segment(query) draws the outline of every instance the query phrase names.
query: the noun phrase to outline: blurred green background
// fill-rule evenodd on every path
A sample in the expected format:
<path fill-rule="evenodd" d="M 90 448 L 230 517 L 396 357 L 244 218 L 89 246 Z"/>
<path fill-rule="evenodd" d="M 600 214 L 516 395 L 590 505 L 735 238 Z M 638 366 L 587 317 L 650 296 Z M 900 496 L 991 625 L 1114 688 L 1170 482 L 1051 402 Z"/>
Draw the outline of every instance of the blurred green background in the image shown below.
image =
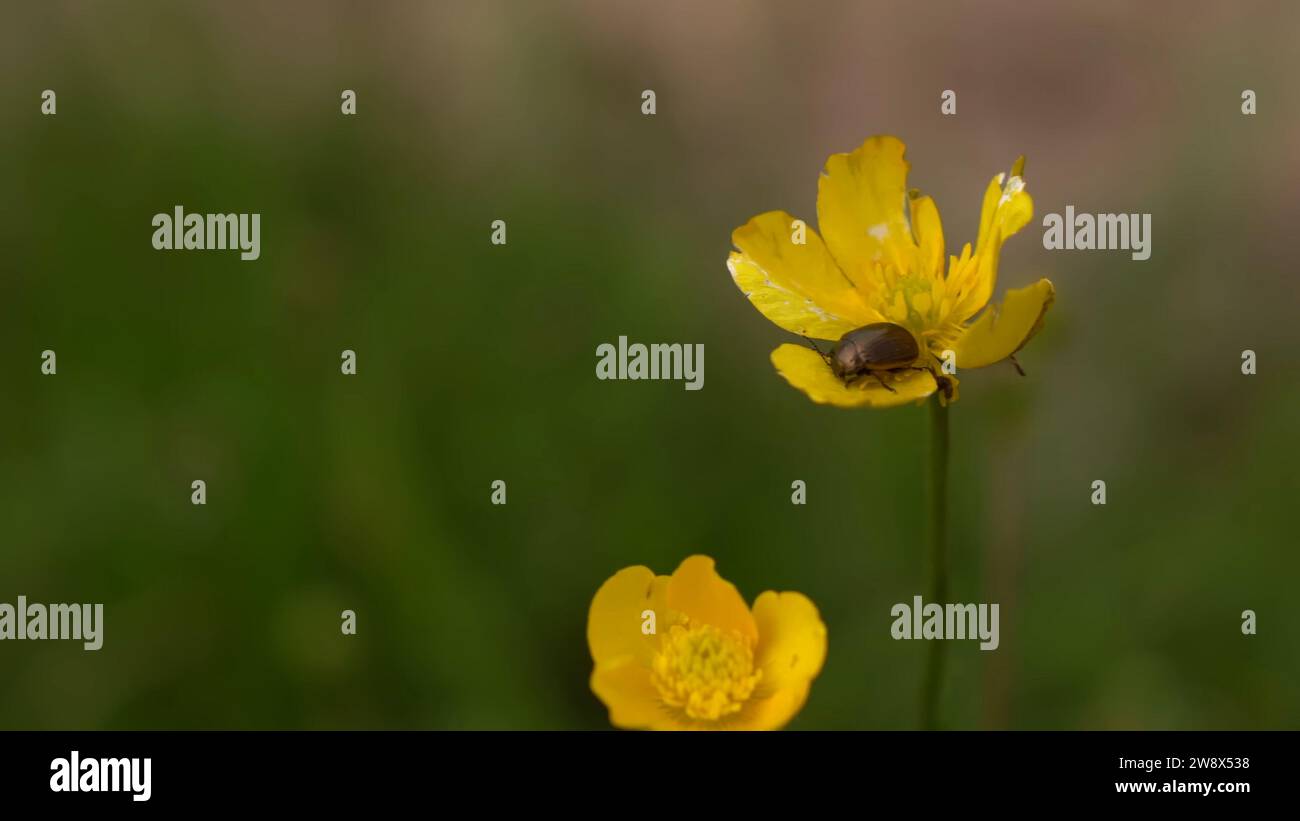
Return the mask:
<path fill-rule="evenodd" d="M 829 625 L 829 659 L 795 728 L 913 727 L 926 643 L 891 640 L 889 607 L 926 590 L 923 507 L 924 408 L 853 412 L 815 406 L 773 372 L 768 352 L 788 339 L 736 291 L 724 267 L 732 228 L 771 208 L 814 220 L 817 177 L 825 158 L 884 132 L 908 142 L 912 184 L 937 198 L 951 253 L 975 236 L 983 187 L 1024 152 L 1036 219 L 1004 248 L 998 292 L 1049 275 L 1059 291 L 1045 331 L 1021 355 L 1028 379 L 1005 366 L 965 374 L 953 413 L 952 600 L 1001 603 L 1001 649 L 954 641 L 943 713 L 947 726 L 1031 728 L 1300 728 L 1300 614 L 1295 603 L 1297 463 L 1296 191 L 1300 169 L 1297 8 L 1276 4 L 634 3 L 590 3 L 10 4 L 0 17 L 0 601 L 104 602 L 105 648 L 90 654 L 73 642 L 0 642 L 0 728 L 595 728 L 609 726 L 587 683 L 586 612 L 595 589 L 618 568 L 641 563 L 667 574 L 689 553 L 707 552 L 750 601 L 766 588 L 804 591 Z M 1151 212 L 1153 255 L 1138 263 L 1125 252 L 1045 252 L 1040 219 L 1070 204 L 1085 212 Z M 194 212 L 261 212 L 263 254 L 154 252 L 150 218 L 179 204 Z M 618 339 L 705 344 L 705 386 L 595 380 L 596 346 Z M 359 635 L 340 636 L 340 610 L 357 611 Z M 342 349 L 357 350 L 359 375 L 339 375 Z M 343 88 L 358 91 L 358 115 L 339 114 Z M 508 221 L 508 246 L 488 243 L 494 219 Z M 43 349 L 58 352 L 58 376 L 39 374 Z M 489 505 L 492 480 L 508 482 L 508 505 Z M 189 504 L 194 478 L 208 481 L 207 506 Z M 808 505 L 789 504 L 792 480 L 808 482 Z M 39 114 L 44 88 L 58 92 L 58 115 Z M 1258 636 L 1242 636 L 1240 612 L 1258 612 Z M 957 91 L 957 116 L 939 114 L 942 90 Z M 1245 348 L 1258 352 L 1259 375 L 1239 373 Z M 1090 504 L 1092 480 L 1108 482 L 1108 505 Z M 1239 112 L 1245 88 L 1258 93 L 1258 115 Z M 658 93 L 656 116 L 639 112 L 645 88 Z"/>

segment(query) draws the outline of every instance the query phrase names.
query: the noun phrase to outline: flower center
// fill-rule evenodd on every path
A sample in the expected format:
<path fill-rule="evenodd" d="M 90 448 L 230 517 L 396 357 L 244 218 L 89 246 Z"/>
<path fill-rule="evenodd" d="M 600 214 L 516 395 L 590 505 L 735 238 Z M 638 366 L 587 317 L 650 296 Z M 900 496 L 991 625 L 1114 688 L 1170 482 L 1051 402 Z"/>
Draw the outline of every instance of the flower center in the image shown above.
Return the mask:
<path fill-rule="evenodd" d="M 693 625 L 688 624 L 671 627 L 653 661 L 652 677 L 663 701 L 669 706 L 682 709 L 692 719 L 715 720 L 738 712 L 753 692 L 762 675 L 761 670 L 754 670 L 752 649 L 748 640 L 739 634 L 726 633 L 710 625 Z"/>
<path fill-rule="evenodd" d="M 917 274 L 889 276 L 894 272 L 890 270 L 882 279 L 882 311 L 891 322 L 906 326 L 919 333 L 932 327 L 935 319 L 932 311 L 937 305 L 936 296 L 942 295 L 942 286 L 936 288 L 936 280 L 931 277 Z"/>

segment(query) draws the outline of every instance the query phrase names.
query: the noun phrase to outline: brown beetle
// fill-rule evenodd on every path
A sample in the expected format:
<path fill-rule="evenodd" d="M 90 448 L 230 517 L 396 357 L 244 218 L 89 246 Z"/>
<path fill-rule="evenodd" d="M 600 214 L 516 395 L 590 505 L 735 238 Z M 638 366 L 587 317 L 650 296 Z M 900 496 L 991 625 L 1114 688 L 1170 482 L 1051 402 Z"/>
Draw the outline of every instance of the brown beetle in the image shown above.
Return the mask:
<path fill-rule="evenodd" d="M 915 338 L 905 327 L 892 323 L 880 322 L 870 324 L 845 333 L 832 348 L 829 354 L 823 353 L 811 340 L 807 340 L 829 365 L 834 375 L 842 380 L 846 386 L 851 386 L 873 376 L 887 391 L 897 391 L 883 379 L 883 374 L 901 370 L 927 370 L 934 374 L 933 368 L 917 367 L 920 350 Z M 936 375 L 936 381 L 947 395 L 950 390 L 947 380 Z"/>

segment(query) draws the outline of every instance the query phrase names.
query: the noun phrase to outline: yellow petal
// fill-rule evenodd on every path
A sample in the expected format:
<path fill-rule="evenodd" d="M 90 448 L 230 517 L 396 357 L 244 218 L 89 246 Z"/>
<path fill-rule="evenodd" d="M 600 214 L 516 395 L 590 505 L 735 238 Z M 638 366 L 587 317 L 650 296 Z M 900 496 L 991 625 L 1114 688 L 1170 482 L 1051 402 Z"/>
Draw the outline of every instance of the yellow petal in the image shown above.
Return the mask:
<path fill-rule="evenodd" d="M 911 222 L 916 241 L 921 253 L 919 257 L 923 272 L 937 279 L 942 275 L 945 252 L 945 244 L 941 221 L 937 207 L 931 197 L 912 192 L 909 196 L 909 204 L 911 211 Z"/>
<path fill-rule="evenodd" d="M 805 683 L 801 685 L 787 687 L 772 692 L 764 697 L 754 699 L 746 705 L 744 709 L 728 722 L 725 728 L 732 730 L 779 730 L 795 717 L 805 704 L 810 687 Z"/>
<path fill-rule="evenodd" d="M 766 591 L 755 600 L 753 611 L 760 637 L 755 658 L 756 666 L 763 670 L 762 687 L 764 691 L 803 686 L 817 676 L 821 669 L 826 655 L 827 632 L 816 607 L 806 596 L 796 592 L 782 592 Z"/>
<path fill-rule="evenodd" d="M 669 709 L 660 701 L 659 694 L 653 683 L 649 669 L 630 656 L 624 656 L 598 664 L 592 674 L 590 681 L 591 689 L 608 708 L 610 724 L 625 729 L 674 729 L 676 724 Z"/>
<path fill-rule="evenodd" d="M 1041 279 L 1036 283 L 1021 289 L 1008 290 L 1001 305 L 990 307 L 961 335 L 953 346 L 957 369 L 984 367 L 998 362 L 1017 352 L 1041 327 L 1045 314 L 1054 300 L 1054 287 L 1048 279 Z"/>
<path fill-rule="evenodd" d="M 685 559 L 673 574 L 667 586 L 666 605 L 673 611 L 683 614 L 694 623 L 710 625 L 723 630 L 736 632 L 755 643 L 758 635 L 754 619 L 743 598 L 733 584 L 720 577 L 716 572 L 713 559 L 707 556 L 697 555 Z"/>
<path fill-rule="evenodd" d="M 1016 233 L 1033 217 L 1033 202 L 1026 190 L 1023 176 L 998 174 L 991 181 L 985 193 L 982 209 L 980 229 L 975 251 L 975 268 L 970 271 L 971 281 L 963 287 L 964 294 L 960 302 L 955 321 L 963 321 L 976 313 L 987 304 L 995 288 L 1001 247 L 1005 240 Z M 1018 170 L 1023 168 L 1023 157 L 1015 164 Z"/>
<path fill-rule="evenodd" d="M 980 225 L 976 246 L 977 250 L 985 248 L 988 243 L 1005 180 L 1005 174 L 999 173 L 993 177 L 986 189 L 982 203 Z"/>
<path fill-rule="evenodd" d="M 875 136 L 851 153 L 832 155 L 827 161 L 819 183 L 817 206 L 819 226 L 829 251 L 840 267 L 860 289 L 868 288 L 868 274 L 875 262 L 890 263 L 899 272 L 907 272 L 915 259 L 916 247 L 904 213 L 908 168 L 904 144 L 893 136 Z"/>
<path fill-rule="evenodd" d="M 785 330 L 820 339 L 837 339 L 845 333 L 870 322 L 879 321 L 849 280 L 836 265 L 817 233 L 810 226 L 803 229 L 803 244 L 794 242 L 793 217 L 784 211 L 772 211 L 757 216 L 733 232 L 732 239 L 739 252 L 733 252 L 728 259 L 728 267 L 737 286 L 763 315 Z"/>
<path fill-rule="evenodd" d="M 771 359 L 780 374 L 793 386 L 803 392 L 815 402 L 843 407 L 893 407 L 924 399 L 936 390 L 934 378 L 927 370 L 905 370 L 884 376 L 894 391 L 887 390 L 873 377 L 865 378 L 850 388 L 834 375 L 826 361 L 818 354 L 806 346 L 786 343 L 772 352 Z"/>
<path fill-rule="evenodd" d="M 665 630 L 671 621 L 666 602 L 666 593 L 669 577 L 655 575 L 648 567 L 634 566 L 621 570 L 605 582 L 598 590 L 589 608 L 587 636 L 592 658 L 598 666 L 609 659 L 625 656 L 631 656 L 647 664 L 659 646 L 658 635 L 643 635 L 642 628 L 644 611 L 651 610 L 655 612 L 656 629 L 662 624 Z"/>

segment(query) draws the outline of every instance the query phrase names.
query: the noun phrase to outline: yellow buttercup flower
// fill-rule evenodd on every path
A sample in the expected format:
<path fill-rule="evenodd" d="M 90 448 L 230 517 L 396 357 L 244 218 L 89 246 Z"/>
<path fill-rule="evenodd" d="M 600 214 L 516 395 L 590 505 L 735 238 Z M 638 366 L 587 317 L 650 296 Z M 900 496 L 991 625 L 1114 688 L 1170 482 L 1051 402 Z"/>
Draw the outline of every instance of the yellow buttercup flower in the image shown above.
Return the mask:
<path fill-rule="evenodd" d="M 955 398 L 956 380 L 942 372 L 945 351 L 958 369 L 981 368 L 1012 357 L 1039 329 L 1055 295 L 1051 281 L 1043 279 L 1027 287 L 1008 291 L 1001 305 L 986 308 L 994 291 L 1001 244 L 1030 221 L 1034 208 L 1022 177 L 1023 157 L 1009 174 L 996 175 L 985 191 L 978 238 L 973 249 L 969 243 L 944 266 L 945 244 L 938 210 L 931 198 L 905 188 L 908 169 L 904 144 L 893 136 L 876 136 L 851 153 L 831 155 L 819 180 L 817 211 L 821 236 L 783 210 L 761 214 L 733 232 L 728 267 L 736 284 L 761 313 L 783 329 L 811 338 L 833 341 L 862 326 L 884 322 L 902 326 L 914 336 L 919 354 L 913 364 L 848 384 L 834 374 L 824 356 L 806 346 L 787 343 L 773 351 L 771 358 L 781 376 L 816 402 L 848 407 L 888 407 L 925 399 L 939 388 L 935 375 L 949 382 L 941 400 Z"/>
<path fill-rule="evenodd" d="M 813 603 L 800 593 L 764 591 L 749 609 L 734 585 L 717 575 L 713 559 L 698 554 L 685 560 L 671 576 L 657 576 L 644 565 L 625 568 L 606 581 L 594 596 L 589 613 L 587 637 L 594 664 L 590 687 L 608 708 L 611 723 L 621 728 L 662 730 L 693 729 L 757 730 L 781 728 L 799 712 L 824 661 L 827 632 Z"/>

